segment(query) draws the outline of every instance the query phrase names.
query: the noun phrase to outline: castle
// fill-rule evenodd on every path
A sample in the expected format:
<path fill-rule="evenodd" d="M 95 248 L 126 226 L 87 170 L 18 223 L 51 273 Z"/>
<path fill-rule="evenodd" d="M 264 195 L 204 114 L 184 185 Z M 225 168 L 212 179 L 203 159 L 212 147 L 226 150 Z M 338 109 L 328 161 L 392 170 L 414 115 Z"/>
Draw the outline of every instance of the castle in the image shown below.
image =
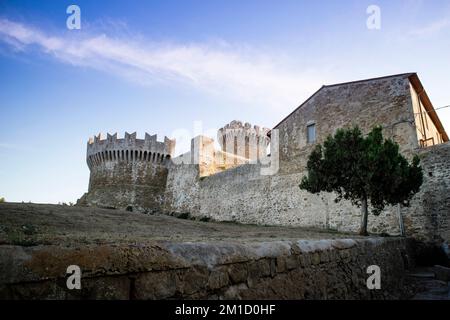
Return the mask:
<path fill-rule="evenodd" d="M 270 130 L 234 120 L 219 130 L 217 136 L 220 149 L 216 151 L 212 137 L 198 136 L 191 140 L 191 151 L 174 158 L 175 141 L 165 137 L 163 142 L 157 141 L 157 137 L 146 134 L 144 139 L 136 139 L 136 133 L 128 134 L 122 139 L 110 134 L 103 140 L 99 135 L 87 143 L 87 161 L 90 171 L 89 191 L 77 202 L 83 205 L 116 208 L 152 213 L 159 212 L 176 215 L 185 214 L 194 218 L 268 225 L 302 226 L 353 232 L 359 230 L 360 210 L 346 201 L 335 203 L 333 194 L 325 193 L 314 195 L 299 189 L 298 185 L 305 173 L 307 159 L 314 145 L 321 142 L 338 128 L 358 125 L 366 134 L 376 125 L 382 125 L 384 136 L 392 139 L 400 145 L 400 151 L 408 158 L 419 153 L 424 174 L 424 182 L 419 193 L 414 196 L 410 207 L 387 207 L 380 216 L 369 216 L 369 232 L 397 235 L 404 232 L 409 236 L 427 240 L 450 241 L 450 146 L 449 139 L 416 73 L 402 74 L 332 85 L 323 86 L 290 114 Z"/>

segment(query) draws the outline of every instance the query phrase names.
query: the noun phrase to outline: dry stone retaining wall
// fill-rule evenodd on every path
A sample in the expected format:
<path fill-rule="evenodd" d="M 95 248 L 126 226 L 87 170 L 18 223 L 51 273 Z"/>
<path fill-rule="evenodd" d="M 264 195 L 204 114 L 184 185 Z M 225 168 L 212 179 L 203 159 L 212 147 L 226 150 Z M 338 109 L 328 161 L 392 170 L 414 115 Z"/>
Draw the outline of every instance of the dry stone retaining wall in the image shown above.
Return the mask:
<path fill-rule="evenodd" d="M 411 267 L 414 261 L 410 240 L 398 238 L 369 238 L 363 239 L 311 240 L 240 243 L 159 243 L 143 246 L 87 246 L 76 248 L 67 248 L 56 246 L 24 247 L 4 245 L 0 247 L 0 299 L 169 299 L 173 298 L 194 299 L 202 298 L 217 299 L 368 299 L 408 298 L 411 293 L 403 278 L 406 268 Z M 81 290 L 67 290 L 65 274 L 67 265 L 78 264 L 82 271 Z M 378 265 L 381 269 L 381 290 L 369 290 L 366 285 L 367 269 L 371 265 Z"/>

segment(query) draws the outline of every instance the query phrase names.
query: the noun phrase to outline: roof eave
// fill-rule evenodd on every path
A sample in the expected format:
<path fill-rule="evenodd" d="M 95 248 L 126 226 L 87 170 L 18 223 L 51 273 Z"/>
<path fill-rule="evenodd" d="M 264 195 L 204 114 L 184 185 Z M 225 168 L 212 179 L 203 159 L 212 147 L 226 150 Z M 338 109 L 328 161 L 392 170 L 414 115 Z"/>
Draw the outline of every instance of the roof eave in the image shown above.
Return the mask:
<path fill-rule="evenodd" d="M 428 114 L 438 130 L 441 135 L 445 143 L 450 140 L 430 100 L 417 74 L 418 73 L 412 73 L 408 78 L 413 87 L 416 91 L 420 98 Z"/>

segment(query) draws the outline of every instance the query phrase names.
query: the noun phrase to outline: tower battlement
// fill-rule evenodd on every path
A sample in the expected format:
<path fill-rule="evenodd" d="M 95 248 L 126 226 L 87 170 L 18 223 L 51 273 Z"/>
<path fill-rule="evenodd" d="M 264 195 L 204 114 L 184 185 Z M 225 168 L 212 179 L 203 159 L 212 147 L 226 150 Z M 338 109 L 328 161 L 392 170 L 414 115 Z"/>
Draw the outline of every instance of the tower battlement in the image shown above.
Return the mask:
<path fill-rule="evenodd" d="M 175 141 L 165 136 L 163 142 L 157 141 L 157 135 L 149 135 L 147 132 L 144 139 L 137 139 L 137 132 L 131 133 L 125 132 L 124 138 L 118 138 L 116 133 L 112 135 L 108 133 L 106 139 L 102 139 L 101 133 L 89 139 L 87 145 L 87 162 L 90 169 L 95 165 L 108 161 L 149 161 L 158 164 L 162 164 L 166 159 L 170 159 L 174 153 L 175 145 Z"/>
<path fill-rule="evenodd" d="M 260 159 L 265 153 L 271 139 L 267 136 L 270 129 L 255 125 L 253 126 L 247 122 L 243 124 L 241 121 L 234 120 L 217 131 L 217 138 L 223 152 L 225 152 L 246 158 L 252 160 Z"/>

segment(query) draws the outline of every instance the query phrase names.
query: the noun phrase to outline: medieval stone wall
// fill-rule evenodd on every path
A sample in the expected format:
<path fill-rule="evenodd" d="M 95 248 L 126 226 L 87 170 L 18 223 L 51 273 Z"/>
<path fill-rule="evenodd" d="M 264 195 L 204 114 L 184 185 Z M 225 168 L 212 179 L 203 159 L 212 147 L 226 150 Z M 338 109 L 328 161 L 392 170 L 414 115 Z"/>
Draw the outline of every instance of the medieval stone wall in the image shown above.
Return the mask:
<path fill-rule="evenodd" d="M 166 208 L 169 212 L 187 211 L 196 217 L 208 217 L 214 220 L 269 225 L 304 226 L 354 232 L 358 231 L 361 217 L 360 210 L 348 201 L 334 202 L 335 195 L 324 192 L 316 196 L 298 188 L 298 184 L 306 173 L 306 162 L 314 145 L 306 142 L 307 123 L 315 122 L 317 142 L 322 143 L 328 134 L 332 134 L 339 128 L 357 124 L 366 134 L 376 125 L 382 125 L 384 136 L 395 140 L 400 146 L 402 153 L 409 158 L 416 153 L 420 154 L 424 171 L 424 183 L 420 191 L 414 198 L 410 207 L 400 208 L 407 235 L 426 240 L 445 240 L 450 241 L 449 230 L 450 205 L 449 200 L 450 168 L 449 143 L 419 150 L 418 145 L 411 94 L 411 85 L 407 75 L 400 76 L 326 87 L 320 90 L 278 125 L 274 129 L 278 129 L 279 143 L 279 170 L 273 175 L 261 175 L 261 164 L 246 164 L 194 181 L 195 188 L 189 188 L 192 178 L 192 171 L 186 172 L 181 167 L 169 174 L 167 189 L 168 201 Z M 379 216 L 369 215 L 368 232 L 400 235 L 399 208 L 395 206 L 386 208 Z M 275 147 L 271 145 L 271 158 L 275 156 Z M 178 199 L 178 202 L 170 202 L 172 198 Z M 184 181 L 177 185 L 173 181 Z"/>
<path fill-rule="evenodd" d="M 161 242 L 145 246 L 121 245 L 86 246 L 79 248 L 56 246 L 45 246 L 25 247 L 3 245 L 0 249 L 0 299 L 242 299 L 407 299 L 412 293 L 405 280 L 406 270 L 414 266 L 413 244 L 408 239 L 367 238 L 361 239 L 310 240 L 235 243 L 230 242 L 186 243 Z M 66 286 L 67 267 L 75 261 L 82 271 L 81 290 L 68 290 Z M 367 269 L 371 265 L 379 265 L 381 273 L 381 290 L 369 290 L 366 285 Z"/>
<path fill-rule="evenodd" d="M 170 213 L 185 214 L 183 213 L 195 214 L 200 212 L 199 190 L 200 176 L 200 169 L 199 165 L 191 164 L 186 164 L 176 165 L 172 164 L 169 168 L 169 173 L 167 177 L 167 183 L 166 187 L 164 208 L 165 212 Z"/>
<path fill-rule="evenodd" d="M 170 203 L 167 207 L 169 212 L 188 212 L 193 216 L 199 218 L 207 217 L 217 221 L 231 221 L 250 224 L 296 226 L 320 228 L 354 232 L 358 230 L 360 222 L 360 210 L 348 201 L 343 201 L 338 204 L 334 203 L 335 195 L 324 192 L 318 195 L 314 195 L 298 188 L 303 173 L 268 176 L 260 176 L 260 166 L 248 164 L 213 175 L 196 181 L 197 187 L 190 189 L 191 181 L 182 169 L 179 169 L 178 174 L 182 173 L 185 179 L 171 177 L 176 172 L 169 172 L 169 176 L 167 192 L 170 195 L 166 198 Z M 399 228 L 396 208 L 388 208 L 379 217 L 371 216 L 369 220 L 369 232 L 399 234 Z M 187 182 L 183 188 L 175 187 L 172 183 L 175 179 Z M 175 198 L 181 200 L 177 203 L 170 200 Z"/>
<path fill-rule="evenodd" d="M 428 239 L 445 239 L 450 244 L 450 142 L 418 150 L 418 154 L 420 158 L 423 171 L 424 181 L 420 191 L 413 199 L 410 208 L 404 208 L 403 212 L 405 227 L 411 234 Z"/>
<path fill-rule="evenodd" d="M 208 217 L 214 220 L 267 225 L 299 226 L 321 228 L 352 232 L 358 231 L 361 217 L 360 210 L 348 201 L 334 202 L 335 195 L 327 192 L 316 195 L 300 190 L 298 186 L 305 172 L 264 176 L 260 174 L 261 165 L 247 164 L 213 175 L 195 180 L 195 166 L 186 167 L 180 166 L 174 171 L 169 172 L 167 192 L 167 211 L 172 212 L 188 212 L 196 218 Z M 450 142 L 426 149 L 416 149 L 420 156 L 424 175 L 424 182 L 419 193 L 414 196 L 410 206 L 401 209 L 406 234 L 420 239 L 429 240 L 443 239 L 449 241 L 450 222 Z M 387 207 L 379 216 L 369 215 L 368 232 L 396 235 L 400 234 L 398 211 L 397 207 Z"/>

